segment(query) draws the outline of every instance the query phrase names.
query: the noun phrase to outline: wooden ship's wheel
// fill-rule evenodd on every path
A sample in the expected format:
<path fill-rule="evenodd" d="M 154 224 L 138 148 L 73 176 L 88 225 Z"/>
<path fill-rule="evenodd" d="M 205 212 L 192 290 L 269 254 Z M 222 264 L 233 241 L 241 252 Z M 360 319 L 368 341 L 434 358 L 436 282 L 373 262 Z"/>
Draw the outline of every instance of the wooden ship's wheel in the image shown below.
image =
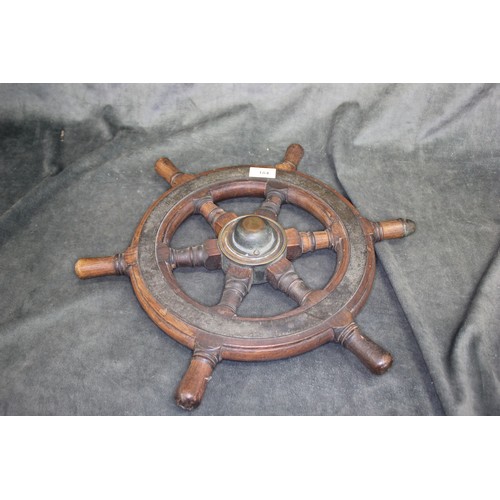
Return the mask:
<path fill-rule="evenodd" d="M 273 360 L 301 354 L 328 342 L 338 343 L 353 353 L 375 374 L 385 373 L 392 364 L 392 356 L 361 332 L 354 319 L 365 303 L 371 290 L 375 273 L 374 243 L 382 240 L 405 237 L 415 231 L 415 222 L 403 219 L 375 222 L 365 219 L 348 200 L 326 184 L 296 170 L 304 152 L 299 144 L 291 144 L 280 164 L 263 166 L 247 165 L 214 169 L 196 175 L 180 172 L 167 157 L 157 160 L 155 169 L 171 186 L 146 212 L 136 230 L 130 246 L 122 253 L 107 257 L 78 259 L 75 266 L 76 275 L 82 279 L 110 275 L 128 275 L 138 300 L 151 319 L 168 335 L 193 351 L 189 366 L 176 391 L 176 403 L 183 408 L 192 409 L 199 406 L 214 367 L 224 359 L 243 361 Z M 195 301 L 184 292 L 175 278 L 175 268 L 202 266 L 209 270 L 223 269 L 225 276 L 225 284 L 218 304 L 210 307 Z M 238 315 L 238 309 L 251 287 L 266 282 L 295 301 L 298 307 L 272 317 L 243 317 Z M 323 289 L 311 290 L 296 272 L 292 263 L 303 254 L 322 249 L 336 251 L 337 263 L 330 280 Z M 171 248 L 172 237 L 183 221 L 195 214 L 201 214 L 213 229 L 216 236 L 192 247 Z M 302 232 L 292 227 L 284 228 L 277 219 L 282 203 L 293 204 L 303 209 L 320 221 L 325 229 L 318 231 Z M 241 216 L 224 210 L 216 203 L 236 197 L 261 197 L 265 200 L 254 212 Z"/>

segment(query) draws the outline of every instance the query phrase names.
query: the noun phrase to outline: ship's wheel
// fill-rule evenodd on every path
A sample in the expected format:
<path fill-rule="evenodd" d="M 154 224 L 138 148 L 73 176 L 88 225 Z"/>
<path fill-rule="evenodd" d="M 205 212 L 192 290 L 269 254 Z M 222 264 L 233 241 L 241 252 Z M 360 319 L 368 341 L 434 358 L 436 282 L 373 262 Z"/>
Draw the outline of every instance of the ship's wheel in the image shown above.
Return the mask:
<path fill-rule="evenodd" d="M 339 343 L 353 353 L 375 374 L 382 374 L 393 364 L 391 355 L 361 332 L 354 319 L 367 300 L 375 275 L 374 243 L 386 239 L 405 237 L 415 231 L 415 223 L 406 219 L 372 222 L 363 217 L 347 199 L 321 181 L 296 170 L 304 152 L 299 144 L 291 144 L 280 164 L 262 166 L 248 165 L 214 169 L 196 175 L 180 172 L 167 157 L 157 161 L 155 169 L 171 186 L 146 212 L 136 230 L 130 246 L 123 252 L 109 257 L 83 258 L 76 261 L 75 272 L 82 279 L 110 275 L 128 275 L 138 300 L 151 319 L 168 335 L 193 351 L 191 362 L 177 389 L 175 402 L 184 409 L 192 409 L 199 406 L 214 367 L 224 359 L 243 361 L 270 360 L 301 354 L 328 342 Z M 225 284 L 218 304 L 210 307 L 196 301 L 185 293 L 176 279 L 176 268 L 202 266 L 209 270 L 223 269 L 225 276 Z M 251 287 L 267 283 L 296 302 L 296 308 L 271 317 L 245 317 L 238 315 L 238 309 Z M 292 263 L 304 254 L 326 248 L 336 253 L 336 265 L 331 278 L 323 289 L 310 289 L 297 273 Z M 174 233 L 185 220 L 195 214 L 201 214 L 214 230 L 214 237 L 185 248 L 172 248 L 171 243 Z M 283 227 L 277 218 L 283 203 L 297 205 L 323 224 L 324 230 L 303 232 L 291 227 Z M 264 200 L 253 213 L 239 216 L 220 207 L 217 202 L 238 197 L 260 197 Z"/>

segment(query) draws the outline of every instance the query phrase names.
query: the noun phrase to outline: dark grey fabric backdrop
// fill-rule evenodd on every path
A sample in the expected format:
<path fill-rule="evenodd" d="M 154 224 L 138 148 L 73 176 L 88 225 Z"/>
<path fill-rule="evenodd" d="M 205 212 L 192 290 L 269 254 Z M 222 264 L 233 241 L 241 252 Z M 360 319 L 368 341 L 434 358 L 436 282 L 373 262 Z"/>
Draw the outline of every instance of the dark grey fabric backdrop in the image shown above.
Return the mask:
<path fill-rule="evenodd" d="M 108 255 L 125 249 L 143 212 L 167 187 L 153 171 L 154 160 L 165 155 L 188 173 L 218 166 L 279 161 L 289 143 L 300 142 L 306 151 L 300 170 L 320 178 L 348 196 L 364 215 L 375 220 L 407 216 L 417 222 L 417 232 L 409 238 L 379 243 L 376 281 L 370 299 L 357 320 L 366 332 L 395 355 L 394 367 L 381 378 L 370 374 L 349 352 L 329 344 L 297 358 L 263 363 L 222 362 L 215 371 L 201 407 L 192 415 L 381 415 L 500 414 L 499 330 L 500 238 L 500 87 L 493 85 L 274 85 L 0 85 L 0 413 L 7 415 L 183 415 L 173 402 L 173 393 L 190 359 L 190 351 L 163 334 L 142 311 L 125 276 L 79 281 L 72 272 L 77 257 Z M 223 283 L 219 272 L 188 271 L 177 274 L 182 286 L 201 301 L 217 302 L 208 290 Z M 244 307 L 255 311 L 288 308 L 287 298 L 261 285 L 262 301 L 254 288 Z M 317 269 L 332 262 L 329 253 L 302 258 L 298 268 L 312 286 L 320 286 L 325 278 Z M 177 244 L 201 242 L 210 232 L 204 222 L 194 217 L 180 229 Z M 297 221 L 302 228 L 311 228 L 313 222 L 298 209 L 284 208 L 283 222 Z M 247 200 L 230 205 L 241 212 L 255 205 L 257 200 Z"/>

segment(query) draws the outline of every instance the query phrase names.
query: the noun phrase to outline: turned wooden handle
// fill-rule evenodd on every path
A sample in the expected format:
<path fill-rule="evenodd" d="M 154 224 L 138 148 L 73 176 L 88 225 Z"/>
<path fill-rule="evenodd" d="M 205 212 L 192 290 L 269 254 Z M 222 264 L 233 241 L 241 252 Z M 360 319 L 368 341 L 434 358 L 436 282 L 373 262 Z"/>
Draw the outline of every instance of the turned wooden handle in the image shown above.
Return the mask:
<path fill-rule="evenodd" d="M 155 170 L 157 174 L 164 178 L 167 182 L 172 183 L 172 179 L 177 175 L 181 173 L 169 159 L 165 157 L 163 157 L 156 161 Z"/>
<path fill-rule="evenodd" d="M 194 178 L 195 176 L 191 174 L 186 174 L 181 171 L 166 157 L 163 157 L 156 161 L 155 170 L 157 174 L 164 178 L 171 186 L 176 186 L 188 181 Z"/>
<path fill-rule="evenodd" d="M 177 404 L 182 408 L 188 410 L 195 409 L 200 404 L 214 368 L 214 364 L 209 360 L 200 356 L 194 356 L 191 360 L 190 364 L 177 389 L 175 397 Z"/>
<path fill-rule="evenodd" d="M 413 220 L 400 218 L 398 219 L 382 221 L 373 223 L 375 241 L 381 241 L 391 239 L 403 238 L 412 234 L 416 231 L 416 225 Z"/>
<path fill-rule="evenodd" d="M 341 330 L 338 334 L 336 340 L 338 342 L 357 356 L 360 361 L 375 374 L 383 374 L 391 367 L 393 360 L 392 355 L 369 338 L 361 333 L 357 324 L 351 323 Z"/>
<path fill-rule="evenodd" d="M 105 276 L 123 274 L 120 267 L 120 262 L 119 255 L 102 257 L 92 258 L 80 258 L 75 264 L 75 272 L 79 279 L 86 279 Z"/>
<path fill-rule="evenodd" d="M 290 163 L 296 168 L 299 164 L 304 154 L 304 149 L 298 144 L 291 144 L 287 149 L 284 156 L 283 163 Z"/>

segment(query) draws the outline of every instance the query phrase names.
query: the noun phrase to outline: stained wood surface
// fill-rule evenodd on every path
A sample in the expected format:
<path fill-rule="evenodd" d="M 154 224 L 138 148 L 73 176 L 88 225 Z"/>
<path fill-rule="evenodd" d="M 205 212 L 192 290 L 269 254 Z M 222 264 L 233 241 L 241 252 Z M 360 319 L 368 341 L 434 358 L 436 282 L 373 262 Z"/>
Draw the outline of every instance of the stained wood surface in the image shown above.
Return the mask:
<path fill-rule="evenodd" d="M 192 410 L 199 406 L 201 402 L 207 386 L 213 371 L 213 364 L 208 360 L 202 357 L 193 357 L 188 368 L 183 377 L 177 389 L 175 397 L 177 405 L 187 410 Z"/>
<path fill-rule="evenodd" d="M 86 258 L 82 258 L 77 261 L 75 265 L 75 274 L 81 279 L 87 279 L 91 278 L 122 274 L 117 267 L 117 256 L 108 256 L 106 257 Z"/>

